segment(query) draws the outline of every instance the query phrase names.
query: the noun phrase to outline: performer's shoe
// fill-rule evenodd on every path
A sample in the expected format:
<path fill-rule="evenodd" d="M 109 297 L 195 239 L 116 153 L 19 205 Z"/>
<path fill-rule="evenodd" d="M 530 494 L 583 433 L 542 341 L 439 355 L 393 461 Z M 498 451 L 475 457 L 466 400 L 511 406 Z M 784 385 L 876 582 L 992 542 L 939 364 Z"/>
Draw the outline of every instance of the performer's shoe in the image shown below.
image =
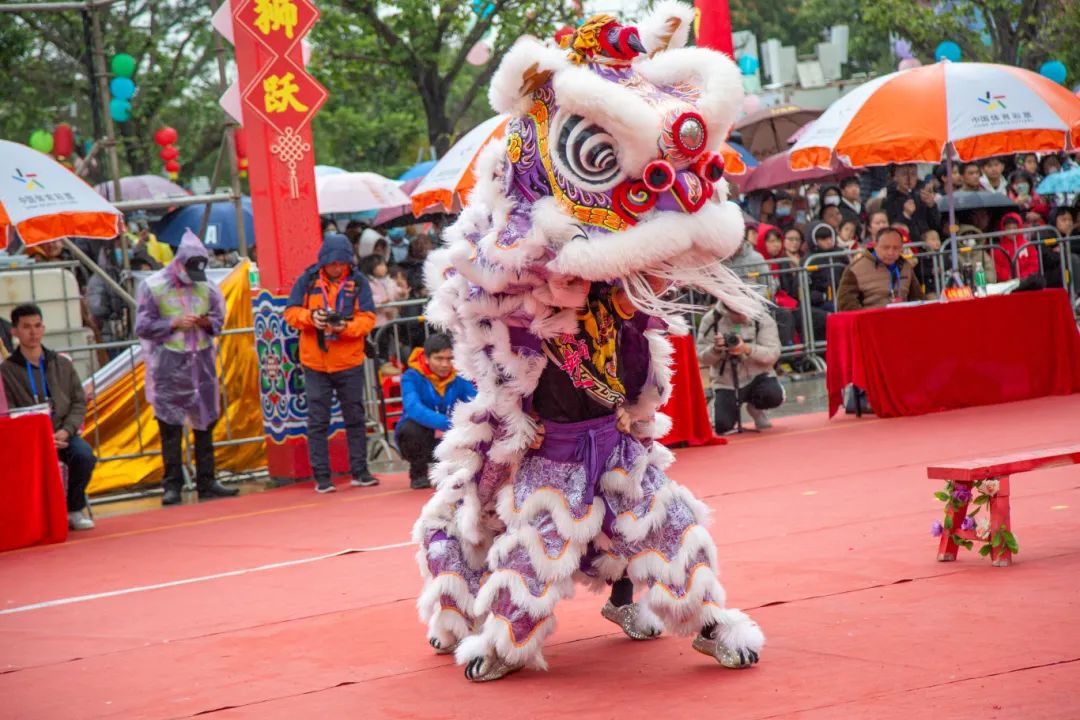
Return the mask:
<path fill-rule="evenodd" d="M 621 606 L 616 606 L 609 600 L 601 609 L 602 617 L 619 626 L 628 637 L 633 640 L 649 640 L 654 639 L 660 635 L 659 631 L 653 632 L 652 630 L 639 627 L 638 621 L 639 609 L 637 602 Z"/>
<path fill-rule="evenodd" d="M 694 639 L 692 645 L 693 649 L 701 653 L 712 657 L 725 667 L 733 669 L 746 669 L 758 662 L 759 656 L 755 651 L 747 649 L 735 650 L 727 646 L 717 638 L 710 638 L 700 632 Z M 719 629 L 713 631 L 719 634 Z"/>
<path fill-rule="evenodd" d="M 497 680 L 522 668 L 524 664 L 514 665 L 507 664 L 492 651 L 486 656 L 475 657 L 466 665 L 464 673 L 467 679 L 473 682 L 485 682 Z"/>
<path fill-rule="evenodd" d="M 451 644 L 445 646 L 436 638 L 429 638 L 428 640 L 437 655 L 448 655 L 454 653 L 461 641 L 456 641 Z"/>
<path fill-rule="evenodd" d="M 179 504 L 182 502 L 182 497 L 180 488 L 171 486 L 166 488 L 165 489 L 162 498 L 162 505 L 167 506 Z"/>

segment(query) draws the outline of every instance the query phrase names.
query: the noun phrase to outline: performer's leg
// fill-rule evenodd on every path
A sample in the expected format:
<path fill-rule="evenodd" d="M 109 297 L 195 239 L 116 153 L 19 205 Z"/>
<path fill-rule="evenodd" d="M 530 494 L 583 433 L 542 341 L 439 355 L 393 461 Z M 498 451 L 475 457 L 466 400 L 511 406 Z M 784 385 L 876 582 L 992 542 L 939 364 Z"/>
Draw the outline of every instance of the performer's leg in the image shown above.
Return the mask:
<path fill-rule="evenodd" d="M 574 573 L 589 542 L 600 530 L 605 510 L 602 500 L 598 497 L 589 502 L 585 499 L 586 469 L 581 463 L 556 462 L 533 453 L 522 462 L 513 486 L 502 488 L 498 501 L 498 514 L 508 529 L 493 544 L 488 560 L 492 570 L 477 598 L 477 615 L 486 615 L 482 631 L 461 643 L 456 654 L 459 662 L 466 665 L 466 676 L 473 681 L 494 680 L 523 667 L 547 669 L 541 651 L 544 640 L 554 629 L 553 608 L 561 598 L 572 595 Z"/>
<path fill-rule="evenodd" d="M 417 604 L 421 619 L 428 624 L 428 640 L 438 654 L 449 654 L 455 650 L 459 642 L 477 629 L 474 614 L 475 599 L 485 572 L 485 554 L 481 548 L 472 548 L 444 530 L 432 530 L 425 532 L 418 559 L 424 575 L 424 587 Z"/>
<path fill-rule="evenodd" d="M 681 634 L 705 633 L 695 640 L 695 649 L 711 654 L 727 667 L 746 667 L 755 662 L 765 639 L 755 622 L 739 610 L 725 608 L 725 593 L 717 578 L 716 547 L 704 526 L 709 510 L 686 489 L 671 481 L 661 469 L 670 463 L 670 452 L 653 442 L 648 451 L 635 440 L 625 438 L 622 471 L 605 473 L 603 484 L 608 503 L 618 516 L 614 523 L 612 553 L 627 558 L 629 575 L 635 583 L 649 588 L 638 604 L 644 611 L 654 613 L 669 630 Z"/>

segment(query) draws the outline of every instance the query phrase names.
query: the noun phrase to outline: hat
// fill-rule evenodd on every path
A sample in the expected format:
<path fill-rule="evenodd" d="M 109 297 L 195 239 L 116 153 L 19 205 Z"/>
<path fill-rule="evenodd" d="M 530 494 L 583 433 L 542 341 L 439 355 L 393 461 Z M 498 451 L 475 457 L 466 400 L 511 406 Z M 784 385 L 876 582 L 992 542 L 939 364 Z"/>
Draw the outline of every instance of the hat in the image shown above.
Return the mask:
<path fill-rule="evenodd" d="M 194 256 L 187 259 L 184 264 L 184 268 L 186 273 L 191 280 L 195 282 L 207 281 L 206 269 L 208 262 L 207 258 L 199 256 Z"/>

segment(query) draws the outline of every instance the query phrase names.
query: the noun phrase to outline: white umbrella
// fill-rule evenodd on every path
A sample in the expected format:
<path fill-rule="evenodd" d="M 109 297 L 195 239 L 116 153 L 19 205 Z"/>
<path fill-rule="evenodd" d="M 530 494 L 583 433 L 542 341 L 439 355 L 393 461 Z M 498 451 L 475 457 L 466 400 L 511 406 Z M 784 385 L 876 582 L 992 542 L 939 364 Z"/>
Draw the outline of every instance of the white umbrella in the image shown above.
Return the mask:
<path fill-rule="evenodd" d="M 463 137 L 438 161 L 412 193 L 413 212 L 416 217 L 433 212 L 455 213 L 460 211 L 469 192 L 476 183 L 473 167 L 479 153 L 490 141 L 502 138 L 509 119 L 509 115 L 499 115 L 489 119 L 474 128 Z"/>
<path fill-rule="evenodd" d="M 119 234 L 123 215 L 83 180 L 51 157 L 19 143 L 0 140 L 0 169 L 5 177 L 0 177 L 0 228 L 11 225 L 25 245 L 34 245 L 72 237 L 111 239 Z M 6 238 L 6 232 L 1 232 L 0 243 Z"/>
<path fill-rule="evenodd" d="M 398 188 L 398 183 L 375 173 L 362 172 L 325 175 L 316 177 L 316 190 L 319 215 L 342 213 L 354 213 L 408 205 L 411 200 Z"/>

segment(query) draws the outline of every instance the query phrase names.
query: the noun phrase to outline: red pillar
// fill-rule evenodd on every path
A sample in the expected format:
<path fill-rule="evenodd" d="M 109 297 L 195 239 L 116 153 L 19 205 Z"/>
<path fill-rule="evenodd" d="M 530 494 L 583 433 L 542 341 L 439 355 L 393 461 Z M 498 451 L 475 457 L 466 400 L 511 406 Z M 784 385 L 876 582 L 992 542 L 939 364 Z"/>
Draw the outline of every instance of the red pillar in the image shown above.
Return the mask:
<path fill-rule="evenodd" d="M 256 345 L 260 363 L 261 407 L 267 439 L 268 471 L 274 479 L 291 480 L 310 476 L 305 433 L 306 411 L 296 334 L 282 319 L 287 294 L 298 275 L 315 260 L 321 239 L 315 187 L 314 164 L 310 120 L 327 98 L 327 91 L 304 69 L 301 42 L 320 15 L 310 0 L 264 3 L 253 0 L 230 0 L 245 136 L 261 289 L 253 293 Z"/>
<path fill-rule="evenodd" d="M 694 0 L 698 15 L 698 25 L 696 34 L 697 46 L 710 48 L 734 56 L 731 21 L 728 0 Z"/>

